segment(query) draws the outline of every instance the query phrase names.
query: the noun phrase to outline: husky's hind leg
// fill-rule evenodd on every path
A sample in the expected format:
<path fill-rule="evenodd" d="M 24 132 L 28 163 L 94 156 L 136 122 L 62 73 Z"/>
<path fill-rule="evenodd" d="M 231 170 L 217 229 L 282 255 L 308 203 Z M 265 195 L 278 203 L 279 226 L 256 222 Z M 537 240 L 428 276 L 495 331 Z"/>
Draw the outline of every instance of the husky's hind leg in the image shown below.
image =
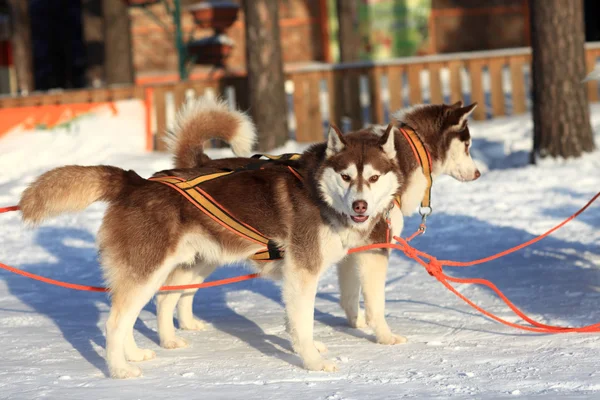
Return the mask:
<path fill-rule="evenodd" d="M 187 346 L 187 342 L 183 339 L 175 335 L 175 328 L 173 320 L 175 307 L 183 292 L 184 291 L 173 291 L 159 292 L 156 297 L 157 307 L 158 332 L 161 346 L 168 349 L 173 349 Z M 172 271 L 167 280 L 165 285 L 172 286 L 191 284 L 195 275 L 193 269 L 187 266 L 179 266 Z"/>
<path fill-rule="evenodd" d="M 195 294 L 199 289 L 188 289 L 183 292 L 177 305 L 177 316 L 180 329 L 189 330 L 204 330 L 206 326 L 205 322 L 195 317 L 193 313 L 193 301 Z M 195 276 L 192 279 L 191 284 L 201 284 L 216 268 L 216 264 L 201 263 L 197 263 L 194 267 Z"/>
<path fill-rule="evenodd" d="M 127 358 L 138 359 L 141 354 L 144 358 L 154 353 L 147 350 L 138 349 L 133 338 L 133 326 L 140 312 L 160 287 L 174 265 L 166 263 L 154 271 L 152 275 L 138 282 L 132 282 L 128 279 L 113 280 L 111 287 L 111 310 L 106 325 L 106 345 L 107 361 L 110 374 L 113 378 L 129 378 L 141 376 L 141 369 L 127 362 Z"/>
<path fill-rule="evenodd" d="M 204 323 L 193 316 L 193 299 L 194 295 L 198 289 L 186 289 L 179 291 L 175 291 L 161 292 L 157 294 L 157 307 L 158 329 L 161 346 L 165 348 L 172 349 L 179 348 L 187 346 L 187 341 L 175 335 L 175 329 L 173 321 L 175 305 L 178 305 L 178 318 L 181 329 L 199 330 L 204 327 Z M 206 264 L 202 262 L 197 262 L 194 266 L 190 267 L 180 266 L 171 273 L 166 282 L 166 285 L 172 286 L 202 283 L 207 276 L 214 271 L 215 266 L 211 264 Z"/>

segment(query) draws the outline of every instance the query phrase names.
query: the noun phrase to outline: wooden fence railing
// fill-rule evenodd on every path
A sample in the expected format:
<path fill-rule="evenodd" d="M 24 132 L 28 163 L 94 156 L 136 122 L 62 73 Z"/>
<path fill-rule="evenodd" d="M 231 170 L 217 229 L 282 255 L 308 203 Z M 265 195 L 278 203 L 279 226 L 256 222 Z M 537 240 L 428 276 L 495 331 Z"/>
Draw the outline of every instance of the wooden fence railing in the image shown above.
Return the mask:
<path fill-rule="evenodd" d="M 0 108 L 6 108 L 27 107 L 48 105 L 63 104 L 93 103 L 98 102 L 106 102 L 136 98 L 139 99 L 144 99 L 144 87 L 126 85 L 128 86 L 118 86 L 106 88 L 78 90 L 54 91 L 38 93 L 36 92 L 26 96 L 12 96 L 0 97 Z"/>
<path fill-rule="evenodd" d="M 531 108 L 530 92 L 531 80 L 530 73 L 531 51 L 528 47 L 517 49 L 462 53 L 396 59 L 383 62 L 366 62 L 343 64 L 313 64 L 287 70 L 288 122 L 292 138 L 300 142 L 313 142 L 323 140 L 325 130 L 330 121 L 339 124 L 346 130 L 374 123 L 386 123 L 395 111 L 414 104 L 452 102 L 462 99 L 467 102 L 478 102 L 479 106 L 472 115 L 475 120 L 525 113 Z M 248 109 L 246 78 L 237 76 L 204 81 L 193 81 L 145 87 L 128 87 L 75 91 L 53 94 L 34 95 L 16 98 L 0 98 L 0 107 L 14 107 L 61 103 L 107 101 L 128 98 L 153 97 L 145 100 L 148 106 L 148 132 L 154 136 L 155 149 L 164 150 L 162 138 L 166 129 L 172 124 L 177 109 L 188 97 L 204 95 L 222 96 L 233 107 Z M 600 42 L 586 44 L 586 60 L 589 72 L 600 62 Z M 596 102 L 599 98 L 598 82 L 586 82 L 590 102 Z"/>

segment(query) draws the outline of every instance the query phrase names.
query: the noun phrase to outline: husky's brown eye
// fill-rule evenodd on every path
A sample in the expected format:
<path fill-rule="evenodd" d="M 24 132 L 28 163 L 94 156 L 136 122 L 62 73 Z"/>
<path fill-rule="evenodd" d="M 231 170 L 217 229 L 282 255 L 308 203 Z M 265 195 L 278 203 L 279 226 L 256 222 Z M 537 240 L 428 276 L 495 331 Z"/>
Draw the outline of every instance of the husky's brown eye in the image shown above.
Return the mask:
<path fill-rule="evenodd" d="M 341 174 L 341 178 L 345 181 L 348 182 L 352 179 L 351 178 L 350 176 L 345 174 Z"/>
<path fill-rule="evenodd" d="M 379 177 L 379 175 L 374 175 L 370 177 L 369 180 L 370 183 L 374 183 L 378 181 Z"/>
<path fill-rule="evenodd" d="M 469 152 L 469 143 L 467 143 L 469 142 L 465 143 L 465 152 L 468 156 Z"/>

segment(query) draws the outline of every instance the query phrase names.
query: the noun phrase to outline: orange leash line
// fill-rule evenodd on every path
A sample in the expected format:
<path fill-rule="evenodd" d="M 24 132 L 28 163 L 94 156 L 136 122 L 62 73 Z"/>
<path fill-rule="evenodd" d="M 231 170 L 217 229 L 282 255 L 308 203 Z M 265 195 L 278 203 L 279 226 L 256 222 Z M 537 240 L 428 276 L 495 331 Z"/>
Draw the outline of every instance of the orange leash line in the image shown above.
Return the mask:
<path fill-rule="evenodd" d="M 70 283 L 59 281 L 34 274 L 0 263 L 0 268 L 16 274 L 22 276 L 35 280 L 43 282 L 52 285 L 81 291 L 104 292 L 108 292 L 108 289 L 104 287 L 100 287 L 83 285 Z"/>
<path fill-rule="evenodd" d="M 109 289 L 105 287 L 92 286 L 69 283 L 52 279 L 35 274 L 20 270 L 2 263 L 0 263 L 0 268 L 16 274 L 22 276 L 56 286 L 80 291 L 103 292 L 109 292 Z M 173 286 L 164 286 L 159 289 L 161 291 L 170 291 L 206 288 L 240 282 L 253 279 L 258 278 L 259 274 L 256 273 L 245 275 L 197 284 Z"/>
<path fill-rule="evenodd" d="M 19 206 L 9 206 L 11 207 L 6 207 L 0 208 L 0 214 L 3 213 L 9 212 L 11 211 L 15 211 L 19 210 Z"/>
<path fill-rule="evenodd" d="M 562 227 L 582 213 L 595 201 L 600 197 L 600 191 L 583 207 L 571 216 L 546 232 L 524 243 L 488 257 L 468 262 L 460 262 L 448 260 L 440 260 L 409 245 L 409 241 L 424 232 L 421 228 L 405 240 L 396 236 L 392 237 L 399 243 L 381 243 L 368 245 L 350 249 L 348 254 L 375 249 L 393 248 L 403 251 L 406 256 L 416 261 L 449 290 L 462 300 L 479 312 L 496 321 L 508 326 L 528 331 L 539 333 L 599 332 L 600 332 L 600 323 L 579 327 L 562 327 L 542 324 L 528 317 L 515 305 L 489 280 L 474 278 L 457 278 L 446 275 L 443 271 L 443 266 L 464 267 L 476 265 L 497 259 L 520 250 L 541 240 Z M 455 289 L 448 281 L 458 283 L 483 285 L 494 291 L 515 314 L 533 326 L 524 325 L 510 322 L 478 306 Z M 77 290 L 95 291 L 106 292 L 106 288 L 65 283 L 16 269 L 0 263 L 0 267 L 14 273 L 51 284 Z M 169 286 L 163 287 L 159 290 L 179 290 L 217 286 L 257 278 L 257 273 L 233 278 L 193 285 Z M 19 210 L 18 206 L 0 208 L 0 213 Z M 424 261 L 424 257 L 430 261 Z"/>
<path fill-rule="evenodd" d="M 206 288 L 225 285 L 240 282 L 257 278 L 260 276 L 257 272 L 252 274 L 245 275 L 213 281 L 200 284 L 181 285 L 175 286 L 164 286 L 160 288 L 160 291 L 169 291 Z"/>
<path fill-rule="evenodd" d="M 600 197 L 600 192 L 591 198 L 582 208 L 565 220 L 551 229 L 539 236 L 517 246 L 511 248 L 504 251 L 488 257 L 468 262 L 459 262 L 448 260 L 440 260 L 441 263 L 448 266 L 457 267 L 466 267 L 476 265 L 494 260 L 517 251 L 541 240 L 548 236 L 574 219 L 587 209 L 590 205 Z"/>

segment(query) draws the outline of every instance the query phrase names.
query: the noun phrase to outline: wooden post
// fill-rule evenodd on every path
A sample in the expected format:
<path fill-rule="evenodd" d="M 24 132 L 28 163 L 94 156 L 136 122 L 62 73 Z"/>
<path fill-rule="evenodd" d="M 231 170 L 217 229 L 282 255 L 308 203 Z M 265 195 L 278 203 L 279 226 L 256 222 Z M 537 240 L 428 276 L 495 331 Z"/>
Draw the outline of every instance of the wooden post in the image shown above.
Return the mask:
<path fill-rule="evenodd" d="M 587 82 L 588 100 L 590 102 L 594 102 L 598 101 L 598 81 L 593 80 Z M 587 73 L 588 73 L 595 69 L 596 65 L 597 54 L 596 51 L 589 51 L 586 55 Z"/>
<path fill-rule="evenodd" d="M 154 137 L 152 129 L 152 113 L 153 115 L 152 102 L 153 94 L 154 90 L 147 86 L 144 90 L 145 117 L 146 133 L 146 151 L 152 151 L 155 146 L 154 141 Z"/>
<path fill-rule="evenodd" d="M 104 64 L 105 60 L 104 25 L 104 16 L 102 6 L 102 0 L 82 0 L 82 13 L 83 31 L 86 48 L 86 77 L 87 85 L 93 87 L 100 87 L 104 85 Z"/>
<path fill-rule="evenodd" d="M 306 103 L 307 103 L 304 74 L 297 73 L 293 75 L 294 90 L 293 99 L 295 119 L 296 119 L 296 141 L 301 142 L 306 142 L 310 141 L 309 127 L 307 123 L 308 116 Z"/>
<path fill-rule="evenodd" d="M 155 88 L 154 93 L 154 103 L 156 119 L 156 132 L 155 149 L 159 151 L 166 151 L 167 149 L 166 142 L 165 144 L 164 139 L 166 132 L 166 104 L 165 93 L 166 95 L 165 87 L 161 86 Z"/>
<path fill-rule="evenodd" d="M 390 112 L 393 114 L 403 108 L 403 100 L 402 96 L 403 82 L 403 75 L 405 70 L 403 66 L 389 66 L 387 69 L 387 78 L 388 86 L 390 97 Z"/>
<path fill-rule="evenodd" d="M 335 85 L 335 78 L 336 70 L 328 70 L 325 74 L 326 83 L 327 87 L 328 94 L 329 108 L 329 124 L 334 123 L 339 127 L 339 123 L 340 117 L 338 113 L 339 109 L 337 106 L 337 101 Z"/>
<path fill-rule="evenodd" d="M 35 90 L 33 63 L 31 33 L 31 29 L 29 13 L 29 1 L 25 0 L 9 0 L 12 13 L 12 25 L 14 30 L 12 41 L 13 58 L 15 63 L 15 69 L 17 80 L 17 91 L 23 94 L 27 94 Z"/>
<path fill-rule="evenodd" d="M 178 113 L 185 102 L 186 100 L 185 96 L 186 94 L 187 86 L 184 82 L 180 82 L 174 86 L 173 89 L 173 100 L 176 114 L 177 113 Z M 200 94 L 203 95 L 204 93 Z"/>
<path fill-rule="evenodd" d="M 522 114 L 526 112 L 526 91 L 524 77 L 523 66 L 526 60 L 522 57 L 511 57 L 509 62 L 510 66 L 511 82 L 511 93 L 513 110 L 513 114 Z"/>
<path fill-rule="evenodd" d="M 448 66 L 450 73 L 450 91 L 451 89 L 450 98 L 450 102 L 454 103 L 463 99 L 462 87 L 461 78 L 461 69 L 463 65 L 462 61 L 449 61 Z"/>
<path fill-rule="evenodd" d="M 104 16 L 105 48 L 105 75 L 107 84 L 134 84 L 134 75 L 130 23 L 128 5 L 126 1 L 120 0 L 103 0 L 102 4 Z"/>
<path fill-rule="evenodd" d="M 323 53 L 323 61 L 327 63 L 333 62 L 330 49 L 330 42 L 329 25 L 327 5 L 327 0 L 319 0 L 319 23 L 321 31 L 321 42 Z"/>
<path fill-rule="evenodd" d="M 261 151 L 269 150 L 283 145 L 288 139 L 287 114 L 286 109 L 285 78 L 283 70 L 282 52 L 280 38 L 278 1 L 266 0 L 244 1 L 246 44 L 246 56 L 248 79 L 248 90 L 250 105 L 250 112 L 257 128 L 258 134 L 258 146 Z"/>
<path fill-rule="evenodd" d="M 485 120 L 486 116 L 486 109 L 485 98 L 482 79 L 482 69 L 484 65 L 484 61 L 480 60 L 469 60 L 468 67 L 471 83 L 471 102 L 478 102 L 478 107 L 474 111 L 472 115 L 475 120 Z"/>
<path fill-rule="evenodd" d="M 502 116 L 506 114 L 505 109 L 505 98 L 503 88 L 503 78 L 502 71 L 505 63 L 503 58 L 494 58 L 489 61 L 489 69 L 490 83 L 492 110 L 492 114 L 494 117 L 498 116 Z"/>
<path fill-rule="evenodd" d="M 381 77 L 382 73 L 381 67 L 373 66 L 375 67 L 371 67 L 369 74 L 370 80 L 369 84 L 370 88 L 371 117 L 371 123 L 376 124 L 383 124 L 385 116 L 384 115 L 384 108 L 382 100 L 381 81 Z"/>
<path fill-rule="evenodd" d="M 420 81 L 420 72 L 422 68 L 422 65 L 416 64 L 412 64 L 408 66 L 408 72 L 409 94 L 409 100 L 411 105 L 422 104 L 422 97 Z"/>
<path fill-rule="evenodd" d="M 338 40 L 339 46 L 340 62 L 351 62 L 359 60 L 360 43 L 361 41 L 360 33 L 358 29 L 358 1 L 350 0 L 336 0 L 338 19 Z"/>
<path fill-rule="evenodd" d="M 432 63 L 428 65 L 429 73 L 430 100 L 432 104 L 440 104 L 444 102 L 442 88 L 440 73 L 441 65 L 440 63 Z"/>

